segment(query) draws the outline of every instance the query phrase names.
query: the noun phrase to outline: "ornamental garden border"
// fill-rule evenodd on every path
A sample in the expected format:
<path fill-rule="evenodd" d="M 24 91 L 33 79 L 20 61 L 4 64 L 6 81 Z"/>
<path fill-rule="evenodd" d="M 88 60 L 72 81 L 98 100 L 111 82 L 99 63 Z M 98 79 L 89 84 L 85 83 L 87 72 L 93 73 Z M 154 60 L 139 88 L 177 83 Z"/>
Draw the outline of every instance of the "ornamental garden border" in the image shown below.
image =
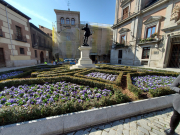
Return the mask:
<path fill-rule="evenodd" d="M 45 107 L 41 107 L 35 106 L 31 108 L 18 107 L 6 108 L 1 109 L 0 118 L 0 126 L 4 125 L 9 124 L 26 121 L 45 117 L 63 114 L 80 111 L 89 109 L 90 105 L 92 107 L 100 107 L 112 105 L 122 103 L 129 101 L 129 98 L 121 92 L 121 87 L 115 86 L 117 85 L 97 81 L 89 79 L 75 77 L 69 76 L 60 76 L 62 77 L 36 78 L 16 79 L 11 79 L 3 81 L 0 81 L 0 89 L 4 88 L 5 86 L 9 87 L 16 84 L 17 85 L 28 84 L 43 84 L 46 82 L 53 83 L 61 81 L 65 81 L 78 84 L 81 85 L 87 85 L 87 83 L 90 87 L 94 87 L 110 89 L 114 92 L 112 96 L 103 97 L 97 102 L 99 100 L 94 99 L 92 102 L 86 101 L 83 104 L 75 102 L 68 101 L 65 103 L 55 103 L 55 105 L 49 105 Z"/>

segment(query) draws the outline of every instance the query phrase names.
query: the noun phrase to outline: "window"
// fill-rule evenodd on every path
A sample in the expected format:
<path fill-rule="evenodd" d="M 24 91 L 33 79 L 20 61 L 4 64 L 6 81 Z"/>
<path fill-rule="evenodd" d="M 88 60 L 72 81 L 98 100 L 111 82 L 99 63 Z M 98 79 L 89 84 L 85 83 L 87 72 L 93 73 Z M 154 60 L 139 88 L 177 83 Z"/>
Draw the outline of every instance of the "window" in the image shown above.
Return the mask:
<path fill-rule="evenodd" d="M 70 19 L 68 18 L 66 18 L 66 24 L 70 24 Z"/>
<path fill-rule="evenodd" d="M 126 38 L 126 37 L 127 36 L 123 35 L 121 37 L 121 42 L 119 43 L 124 44 L 125 44 Z"/>
<path fill-rule="evenodd" d="M 124 19 L 128 18 L 129 6 L 124 9 L 123 10 L 123 19 Z"/>
<path fill-rule="evenodd" d="M 48 36 L 51 34 L 47 33 Z"/>
<path fill-rule="evenodd" d="M 64 20 L 63 16 L 60 20 L 60 23 L 63 24 L 64 24 Z"/>
<path fill-rule="evenodd" d="M 145 47 L 143 48 L 142 59 L 149 59 L 150 49 L 150 47 Z"/>
<path fill-rule="evenodd" d="M 148 28 L 147 29 L 146 38 L 152 37 L 150 36 L 155 33 L 156 27 L 157 26 L 153 26 Z"/>
<path fill-rule="evenodd" d="M 118 57 L 118 58 L 122 58 L 122 50 L 119 50 Z"/>
<path fill-rule="evenodd" d="M 75 25 L 75 19 L 73 17 L 71 20 L 71 25 Z"/>
<path fill-rule="evenodd" d="M 39 46 L 41 46 L 41 37 L 39 35 L 38 40 L 39 38 Z"/>
<path fill-rule="evenodd" d="M 16 35 L 18 40 L 22 40 L 22 38 L 21 27 L 16 26 Z"/>
<path fill-rule="evenodd" d="M 49 35 L 52 36 L 52 34 Z"/>
<path fill-rule="evenodd" d="M 118 64 L 121 64 L 121 60 L 118 60 Z"/>
<path fill-rule="evenodd" d="M 20 48 L 20 54 L 24 54 L 24 48 Z"/>
<path fill-rule="evenodd" d="M 37 50 L 33 50 L 35 51 L 35 58 L 37 58 Z"/>
<path fill-rule="evenodd" d="M 35 46 L 36 43 L 35 34 L 33 34 L 33 43 Z"/>

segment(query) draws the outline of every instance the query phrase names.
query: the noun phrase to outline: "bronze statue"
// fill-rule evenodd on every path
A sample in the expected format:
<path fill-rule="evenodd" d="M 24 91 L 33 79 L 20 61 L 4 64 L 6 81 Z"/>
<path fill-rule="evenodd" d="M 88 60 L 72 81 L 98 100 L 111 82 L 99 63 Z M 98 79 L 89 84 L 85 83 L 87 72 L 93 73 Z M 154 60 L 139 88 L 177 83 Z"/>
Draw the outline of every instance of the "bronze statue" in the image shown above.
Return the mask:
<path fill-rule="evenodd" d="M 91 33 L 89 28 L 87 23 L 85 28 L 84 26 L 83 28 L 81 29 L 85 31 L 84 34 L 84 42 L 82 46 L 90 46 L 87 44 L 88 38 L 89 36 L 93 34 Z"/>

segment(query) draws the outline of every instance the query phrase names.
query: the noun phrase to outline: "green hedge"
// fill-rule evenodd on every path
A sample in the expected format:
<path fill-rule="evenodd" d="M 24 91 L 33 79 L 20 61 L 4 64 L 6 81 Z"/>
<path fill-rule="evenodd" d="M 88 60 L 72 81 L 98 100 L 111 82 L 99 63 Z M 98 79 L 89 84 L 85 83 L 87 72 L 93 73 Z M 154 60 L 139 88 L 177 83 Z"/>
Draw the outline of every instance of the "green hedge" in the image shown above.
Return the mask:
<path fill-rule="evenodd" d="M 127 88 L 132 92 L 135 94 L 136 98 L 139 98 L 142 93 L 142 90 L 140 89 L 136 86 L 132 84 L 131 75 L 133 73 L 128 73 L 127 76 Z"/>
<path fill-rule="evenodd" d="M 123 72 L 121 71 L 113 71 L 115 70 L 112 71 L 108 70 L 96 69 L 92 68 L 94 69 L 90 69 L 83 72 L 81 72 L 74 74 L 74 76 L 79 77 L 90 79 L 99 81 L 109 83 L 113 83 L 119 86 L 121 85 L 121 78 L 123 74 Z M 92 73 L 93 72 L 99 72 L 109 74 L 118 75 L 115 81 L 111 81 L 99 78 L 90 77 L 84 76 L 90 73 Z"/>
<path fill-rule="evenodd" d="M 133 92 L 139 97 L 141 95 L 142 91 L 143 90 L 141 90 L 136 86 L 132 84 L 132 82 L 131 78 L 137 76 L 153 75 L 162 76 L 171 76 L 176 77 L 180 74 L 179 73 L 171 72 L 159 72 L 161 73 L 155 72 L 147 72 L 143 73 L 130 73 L 127 75 L 127 79 L 128 89 Z M 172 89 L 171 91 L 169 87 L 161 87 L 159 88 L 158 88 L 154 90 L 150 90 L 149 93 L 150 93 L 152 97 L 157 97 L 171 94 L 175 93 Z"/>
<path fill-rule="evenodd" d="M 42 84 L 46 82 L 53 83 L 60 81 L 64 81 L 78 84 L 83 85 L 87 85 L 91 87 L 97 87 L 103 89 L 111 89 L 113 92 L 113 96 L 103 97 L 100 100 L 94 99 L 91 101 L 86 101 L 83 103 L 81 103 L 69 101 L 65 103 L 61 102 L 62 101 L 57 102 L 53 105 L 41 106 L 36 105 L 32 105 L 32 107 L 25 108 L 21 106 L 22 107 L 14 107 L 10 108 L 8 107 L 1 109 L 0 116 L 0 126 L 20 122 L 42 118 L 50 116 L 58 115 L 85 110 L 89 109 L 93 107 L 100 107 L 117 104 L 122 103 L 129 101 L 130 101 L 128 97 L 121 92 L 121 88 L 113 84 L 106 83 L 93 80 L 89 79 L 75 77 L 69 76 L 61 76 L 56 77 L 42 78 L 37 78 L 17 79 L 11 79 L 3 81 L 0 82 L 0 87 L 1 89 L 5 87 L 5 86 L 10 87 L 14 85 L 14 84 L 18 85 L 29 84 Z"/>

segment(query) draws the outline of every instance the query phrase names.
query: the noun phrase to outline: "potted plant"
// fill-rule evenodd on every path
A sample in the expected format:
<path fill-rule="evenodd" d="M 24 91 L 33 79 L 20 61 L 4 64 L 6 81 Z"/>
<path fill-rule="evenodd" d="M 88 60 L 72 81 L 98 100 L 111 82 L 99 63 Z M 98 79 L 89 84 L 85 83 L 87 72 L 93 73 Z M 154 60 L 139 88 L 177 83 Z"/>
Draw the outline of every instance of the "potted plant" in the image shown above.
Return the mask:
<path fill-rule="evenodd" d="M 158 34 L 159 33 L 155 33 L 151 35 L 151 38 L 157 38 Z"/>

